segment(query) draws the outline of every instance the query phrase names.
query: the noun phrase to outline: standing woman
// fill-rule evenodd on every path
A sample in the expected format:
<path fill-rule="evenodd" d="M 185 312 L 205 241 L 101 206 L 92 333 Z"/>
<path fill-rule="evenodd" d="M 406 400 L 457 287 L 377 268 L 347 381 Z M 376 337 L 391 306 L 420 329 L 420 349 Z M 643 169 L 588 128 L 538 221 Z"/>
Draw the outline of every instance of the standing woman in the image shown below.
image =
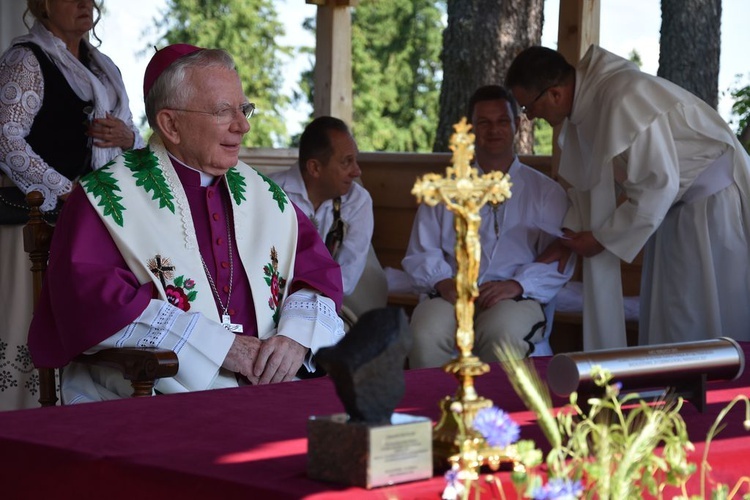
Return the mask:
<path fill-rule="evenodd" d="M 34 21 L 29 33 L 13 40 L 10 47 L 0 58 L 0 411 L 38 406 L 39 386 L 38 375 L 31 362 L 25 343 L 33 306 L 32 299 L 30 265 L 22 241 L 24 195 L 31 191 L 40 191 L 44 196 L 42 210 L 54 216 L 75 185 L 78 178 L 93 169 L 99 168 L 126 149 L 143 147 L 144 143 L 134 124 L 122 78 L 113 62 L 89 43 L 88 36 L 100 18 L 99 5 L 93 0 L 27 0 L 26 17 L 30 13 Z"/>

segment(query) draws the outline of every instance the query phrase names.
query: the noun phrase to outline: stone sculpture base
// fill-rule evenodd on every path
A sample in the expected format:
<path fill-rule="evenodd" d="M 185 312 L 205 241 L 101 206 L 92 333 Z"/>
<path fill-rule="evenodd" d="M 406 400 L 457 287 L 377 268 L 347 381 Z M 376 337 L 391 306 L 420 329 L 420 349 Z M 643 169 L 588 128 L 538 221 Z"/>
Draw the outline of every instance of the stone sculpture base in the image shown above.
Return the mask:
<path fill-rule="evenodd" d="M 308 476 L 312 479 L 327 481 L 370 489 L 377 487 L 430 478 L 433 474 L 432 457 L 432 422 L 424 417 L 393 413 L 390 425 L 376 425 L 349 421 L 345 413 L 326 416 L 313 416 L 308 421 Z"/>

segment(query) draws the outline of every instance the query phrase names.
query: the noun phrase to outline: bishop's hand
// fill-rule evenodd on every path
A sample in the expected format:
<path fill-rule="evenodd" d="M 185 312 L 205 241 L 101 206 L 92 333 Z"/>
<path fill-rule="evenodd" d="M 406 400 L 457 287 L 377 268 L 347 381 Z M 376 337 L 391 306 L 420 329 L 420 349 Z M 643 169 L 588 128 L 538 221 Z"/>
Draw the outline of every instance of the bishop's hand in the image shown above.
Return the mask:
<path fill-rule="evenodd" d="M 281 335 L 276 335 L 268 339 L 261 341 L 261 346 L 254 364 L 253 374 L 258 384 L 266 384 L 293 380 L 307 355 L 309 349 L 288 337 Z"/>
<path fill-rule="evenodd" d="M 249 336 L 235 335 L 235 339 L 226 356 L 222 366 L 228 370 L 243 375 L 254 385 L 258 384 L 259 377 L 255 376 L 253 370 L 256 360 L 261 349 L 262 342 L 258 338 Z"/>

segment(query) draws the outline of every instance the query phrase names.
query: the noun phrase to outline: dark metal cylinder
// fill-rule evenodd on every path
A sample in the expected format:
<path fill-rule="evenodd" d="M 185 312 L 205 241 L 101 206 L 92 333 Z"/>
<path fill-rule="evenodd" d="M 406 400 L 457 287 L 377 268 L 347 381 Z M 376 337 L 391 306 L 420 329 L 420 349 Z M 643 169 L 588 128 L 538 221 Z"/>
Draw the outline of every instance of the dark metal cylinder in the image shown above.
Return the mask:
<path fill-rule="evenodd" d="M 592 376 L 592 369 L 598 365 L 612 373 L 614 381 L 622 383 L 624 390 L 674 386 L 691 378 L 706 374 L 706 381 L 727 380 L 734 380 L 743 373 L 745 362 L 743 350 L 735 340 L 724 337 L 710 340 L 583 352 L 557 354 L 551 359 L 547 372 L 548 385 L 552 391 L 561 396 L 566 396 L 575 391 L 596 389 Z"/>

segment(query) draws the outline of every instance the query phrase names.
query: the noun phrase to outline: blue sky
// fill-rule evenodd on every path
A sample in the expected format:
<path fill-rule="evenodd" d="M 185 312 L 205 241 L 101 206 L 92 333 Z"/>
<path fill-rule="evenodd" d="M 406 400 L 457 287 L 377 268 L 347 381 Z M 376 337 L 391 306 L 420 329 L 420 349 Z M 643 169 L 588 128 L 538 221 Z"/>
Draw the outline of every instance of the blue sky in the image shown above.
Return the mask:
<path fill-rule="evenodd" d="M 143 115 L 142 92 L 142 76 L 150 55 L 138 55 L 153 40 L 143 36 L 144 28 L 153 25 L 153 19 L 166 4 L 165 0 L 106 1 L 107 14 L 97 28 L 103 43 L 101 49 L 114 60 L 123 73 L 133 112 L 137 119 Z M 655 74 L 658 67 L 658 57 L 660 18 L 660 2 L 656 0 L 601 0 L 600 43 L 603 47 L 626 58 L 634 48 L 641 55 L 644 71 Z M 741 25 L 750 19 L 750 0 L 723 0 L 722 27 L 722 45 L 719 81 L 720 92 L 725 93 L 735 82 L 737 73 L 742 75 L 742 85 L 750 84 L 750 65 L 746 56 L 749 39 L 746 26 Z M 287 35 L 280 42 L 289 46 L 314 45 L 314 38 L 301 28 L 302 20 L 315 15 L 316 6 L 306 4 L 304 0 L 277 0 L 281 20 L 285 23 Z M 545 0 L 545 27 L 542 40 L 543 45 L 556 48 L 558 0 Z M 285 71 L 284 89 L 289 95 L 296 85 L 300 72 L 308 65 L 305 59 L 288 60 Z M 293 133 L 298 131 L 309 110 L 303 109 L 295 111 L 291 110 L 286 114 L 288 130 Z M 725 96 L 720 100 L 719 111 L 726 120 L 730 119 L 731 101 Z"/>

